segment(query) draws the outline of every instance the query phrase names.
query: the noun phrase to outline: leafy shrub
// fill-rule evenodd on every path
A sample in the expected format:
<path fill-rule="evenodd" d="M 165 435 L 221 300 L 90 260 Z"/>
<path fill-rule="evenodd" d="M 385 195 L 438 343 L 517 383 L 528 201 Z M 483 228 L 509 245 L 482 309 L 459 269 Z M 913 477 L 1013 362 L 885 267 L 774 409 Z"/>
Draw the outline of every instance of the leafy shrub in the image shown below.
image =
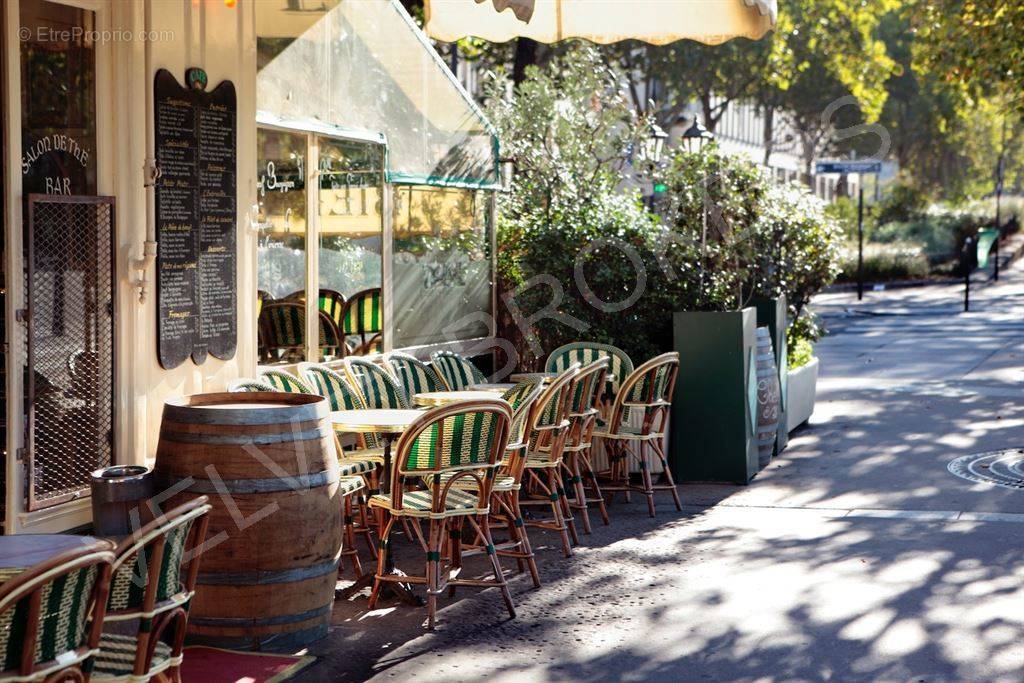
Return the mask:
<path fill-rule="evenodd" d="M 668 193 L 665 221 L 672 232 L 665 250 L 665 259 L 672 271 L 692 271 L 693 278 L 673 277 L 665 292 L 671 299 L 671 310 L 721 311 L 738 309 L 743 306 L 753 293 L 749 285 L 758 256 L 758 225 L 771 184 L 761 168 L 744 158 L 723 153 L 713 144 L 698 153 L 677 149 L 665 174 Z"/>
<path fill-rule="evenodd" d="M 930 267 L 920 245 L 912 243 L 895 242 L 890 244 L 864 244 L 864 282 L 880 282 L 924 278 L 929 274 Z M 855 282 L 857 278 L 857 245 L 848 243 L 840 251 L 838 282 Z"/>
<path fill-rule="evenodd" d="M 504 156 L 515 160 L 515 172 L 510 192 L 499 195 L 498 246 L 498 285 L 504 304 L 498 317 L 499 336 L 509 340 L 519 353 L 519 366 L 533 369 L 545 355 L 560 344 L 582 338 L 615 344 L 641 360 L 660 352 L 666 324 L 663 309 L 654 310 L 654 298 L 641 296 L 628 310 L 612 310 L 617 306 L 591 305 L 600 301 L 615 303 L 629 299 L 639 278 L 630 255 L 635 254 L 649 275 L 644 291 L 654 288 L 650 280 L 659 272 L 653 250 L 664 230 L 649 217 L 635 195 L 620 192 L 621 170 L 640 137 L 640 123 L 623 95 L 617 75 L 605 65 L 594 47 L 577 46 L 542 69 L 532 66 L 514 92 L 506 80 L 494 80 L 488 92 L 488 116 L 498 130 Z M 559 316 L 543 317 L 527 327 L 521 324 L 555 301 Z"/>
<path fill-rule="evenodd" d="M 643 121 L 637 120 L 615 74 L 607 68 L 592 48 L 577 46 L 542 69 L 528 68 L 528 78 L 514 90 L 497 80 L 490 91 L 488 113 L 503 143 L 503 155 L 516 160 L 512 189 L 499 197 L 497 265 L 501 300 L 497 332 L 519 352 L 518 366 L 533 369 L 555 346 L 583 338 L 619 346 L 641 361 L 671 347 L 671 312 L 677 310 L 734 311 L 754 296 L 784 291 L 797 310 L 835 274 L 837 228 L 816 199 L 793 188 L 776 188 L 757 165 L 743 158 L 720 153 L 714 145 L 696 155 L 677 150 L 663 175 L 669 189 L 661 218 L 647 214 L 635 193 L 622 190 L 622 168 L 640 140 Z"/>
<path fill-rule="evenodd" d="M 882 225 L 892 222 L 907 222 L 921 215 L 927 208 L 929 204 L 929 198 L 927 193 L 906 178 L 900 178 L 888 191 L 885 196 L 876 208 L 875 218 L 878 224 Z"/>
<path fill-rule="evenodd" d="M 819 340 L 824 332 L 819 323 L 818 318 L 806 308 L 802 312 L 792 318 L 787 331 L 787 356 L 789 369 L 793 369 L 807 363 L 813 355 L 813 343 Z"/>
<path fill-rule="evenodd" d="M 759 297 L 775 297 L 785 293 L 794 320 L 798 317 L 812 296 L 834 280 L 838 272 L 839 240 L 841 231 L 837 221 L 827 215 L 824 203 L 801 185 L 771 186 L 759 205 L 754 241 L 754 258 L 750 272 L 750 289 Z"/>
<path fill-rule="evenodd" d="M 794 370 L 809 363 L 814 356 L 812 343 L 808 340 L 803 338 L 797 338 L 795 341 L 787 343 L 787 361 L 789 370 Z"/>
<path fill-rule="evenodd" d="M 936 263 L 955 257 L 967 236 L 975 234 L 987 222 L 985 217 L 965 211 L 936 206 L 931 208 L 927 213 L 907 222 L 895 222 L 882 225 L 873 233 L 873 241 L 884 244 L 917 243 L 930 262 Z"/>

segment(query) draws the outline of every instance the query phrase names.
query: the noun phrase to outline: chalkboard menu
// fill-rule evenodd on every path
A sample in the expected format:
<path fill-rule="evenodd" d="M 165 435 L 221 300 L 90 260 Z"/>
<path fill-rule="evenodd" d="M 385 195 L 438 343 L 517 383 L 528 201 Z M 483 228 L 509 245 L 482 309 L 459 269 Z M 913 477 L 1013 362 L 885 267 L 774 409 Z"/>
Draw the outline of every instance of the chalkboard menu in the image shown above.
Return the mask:
<path fill-rule="evenodd" d="M 204 72 L 191 68 L 187 75 L 191 87 L 183 87 L 168 70 L 158 70 L 154 81 L 156 162 L 160 172 L 156 187 L 158 331 L 158 353 L 160 364 L 167 369 L 176 367 L 189 358 L 201 365 L 209 354 L 224 360 L 234 356 L 237 342 L 236 157 L 236 92 L 232 82 L 224 81 L 207 93 Z"/>

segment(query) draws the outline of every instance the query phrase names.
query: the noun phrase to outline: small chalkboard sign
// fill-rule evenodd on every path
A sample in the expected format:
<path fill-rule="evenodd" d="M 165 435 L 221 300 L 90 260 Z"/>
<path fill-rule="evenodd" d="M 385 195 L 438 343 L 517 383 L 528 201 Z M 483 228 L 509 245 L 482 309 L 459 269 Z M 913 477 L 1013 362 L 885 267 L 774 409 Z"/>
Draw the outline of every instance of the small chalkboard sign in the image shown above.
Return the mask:
<path fill-rule="evenodd" d="M 237 195 L 236 92 L 232 82 L 223 80 L 212 92 L 205 92 L 206 79 L 194 76 L 198 69 L 189 69 L 189 88 L 182 86 L 168 70 L 158 70 L 154 83 L 154 112 L 156 159 L 159 172 L 156 188 L 158 332 L 158 356 L 162 368 L 175 368 L 189 358 L 201 365 L 209 354 L 224 360 L 234 356 L 237 342 L 236 304 L 237 300 L 236 199 Z"/>

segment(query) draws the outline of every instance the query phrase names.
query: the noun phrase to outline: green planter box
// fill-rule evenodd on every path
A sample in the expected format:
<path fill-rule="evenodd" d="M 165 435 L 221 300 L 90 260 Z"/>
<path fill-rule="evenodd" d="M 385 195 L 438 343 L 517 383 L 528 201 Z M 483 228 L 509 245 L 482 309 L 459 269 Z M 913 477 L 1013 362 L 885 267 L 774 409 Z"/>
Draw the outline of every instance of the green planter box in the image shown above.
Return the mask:
<path fill-rule="evenodd" d="M 788 309 L 786 297 L 783 295 L 777 298 L 765 299 L 755 299 L 750 303 L 757 310 L 757 326 L 767 326 L 772 339 L 774 355 L 779 376 L 781 401 L 779 426 L 775 448 L 775 455 L 781 452 L 788 443 L 787 416 L 787 393 L 788 375 L 787 350 Z"/>
<path fill-rule="evenodd" d="M 680 355 L 680 368 L 673 400 L 669 460 L 677 481 L 728 482 L 746 484 L 758 472 L 758 458 L 755 431 L 757 392 L 756 365 L 756 309 L 746 308 L 740 311 L 722 312 L 675 312 L 673 320 L 674 348 Z"/>

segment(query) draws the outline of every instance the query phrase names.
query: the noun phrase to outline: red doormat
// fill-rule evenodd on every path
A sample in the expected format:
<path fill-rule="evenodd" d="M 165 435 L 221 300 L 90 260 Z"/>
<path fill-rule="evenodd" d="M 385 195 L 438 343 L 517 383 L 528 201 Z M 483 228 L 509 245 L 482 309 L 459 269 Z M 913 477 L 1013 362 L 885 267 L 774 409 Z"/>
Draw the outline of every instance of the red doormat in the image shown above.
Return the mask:
<path fill-rule="evenodd" d="M 196 645 L 184 648 L 184 658 L 181 667 L 181 678 L 183 683 L 278 683 L 288 680 L 316 659 L 311 656 L 295 656 L 242 652 Z"/>

